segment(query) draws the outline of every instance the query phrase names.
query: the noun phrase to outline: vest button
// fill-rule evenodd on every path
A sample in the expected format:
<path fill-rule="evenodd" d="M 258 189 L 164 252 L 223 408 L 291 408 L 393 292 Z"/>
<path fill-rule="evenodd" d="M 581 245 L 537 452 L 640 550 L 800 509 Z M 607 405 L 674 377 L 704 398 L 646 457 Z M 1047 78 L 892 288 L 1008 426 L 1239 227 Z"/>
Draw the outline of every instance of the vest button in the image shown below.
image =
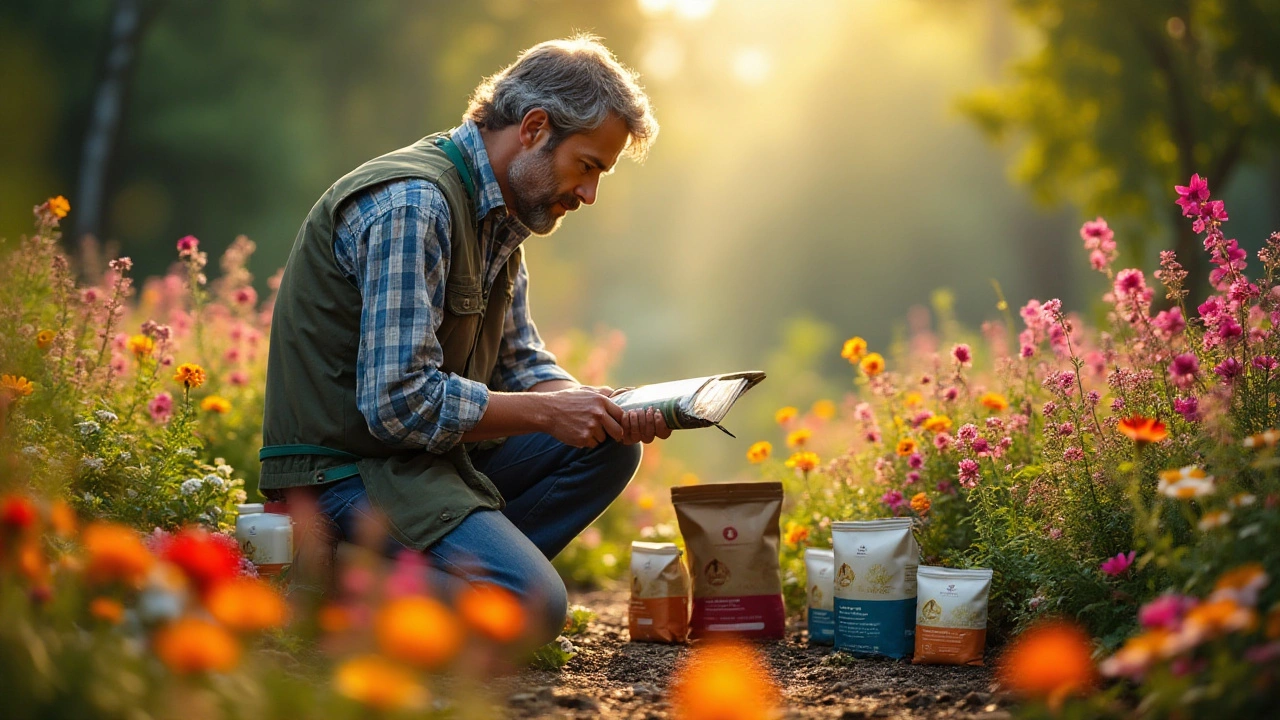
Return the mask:
<path fill-rule="evenodd" d="M 323 470 L 319 470 L 315 472 L 314 477 L 317 482 L 322 482 L 325 478 Z"/>
<path fill-rule="evenodd" d="M 449 511 L 445 511 L 440 514 L 440 518 L 442 521 L 446 521 L 450 520 L 453 516 Z"/>

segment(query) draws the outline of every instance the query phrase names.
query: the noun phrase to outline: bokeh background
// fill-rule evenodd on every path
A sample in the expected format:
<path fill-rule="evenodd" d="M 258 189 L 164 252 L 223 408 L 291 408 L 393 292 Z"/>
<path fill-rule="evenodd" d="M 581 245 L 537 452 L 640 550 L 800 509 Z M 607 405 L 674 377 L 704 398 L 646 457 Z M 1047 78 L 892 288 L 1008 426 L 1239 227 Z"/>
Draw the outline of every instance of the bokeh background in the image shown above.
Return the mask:
<path fill-rule="evenodd" d="M 885 351 L 932 299 L 970 327 L 997 313 L 995 280 L 1014 308 L 1030 297 L 1061 297 L 1074 309 L 1104 281 L 1089 269 L 1076 232 L 1080 221 L 1105 212 L 1129 263 L 1153 270 L 1157 249 L 1176 246 L 1172 185 L 1200 171 L 1232 210 L 1231 230 L 1251 249 L 1280 225 L 1280 3 L 1275 0 L 804 0 L 360 0 L 5 0 L 0 12 L 0 236 L 15 237 L 30 227 L 30 206 L 60 193 L 73 202 L 68 244 L 91 232 L 112 252 L 132 256 L 139 275 L 165 272 L 177 237 L 194 234 L 213 255 L 243 233 L 259 244 L 252 268 L 261 284 L 284 262 L 299 222 L 328 184 L 362 161 L 458 123 L 472 88 L 531 44 L 577 31 L 593 31 L 643 76 L 663 130 L 646 164 L 625 163 L 603 181 L 598 204 L 570 216 L 559 233 L 527 243 L 535 317 L 546 338 L 620 331 L 627 343 L 611 380 L 626 385 L 753 367 L 768 370 L 772 378 L 746 398 L 726 424 L 744 437 L 737 443 L 712 430 L 678 435 L 666 449 L 707 479 L 727 479 L 744 470 L 743 451 L 780 405 L 840 397 L 853 374 L 838 354 L 840 340 L 856 333 Z"/>

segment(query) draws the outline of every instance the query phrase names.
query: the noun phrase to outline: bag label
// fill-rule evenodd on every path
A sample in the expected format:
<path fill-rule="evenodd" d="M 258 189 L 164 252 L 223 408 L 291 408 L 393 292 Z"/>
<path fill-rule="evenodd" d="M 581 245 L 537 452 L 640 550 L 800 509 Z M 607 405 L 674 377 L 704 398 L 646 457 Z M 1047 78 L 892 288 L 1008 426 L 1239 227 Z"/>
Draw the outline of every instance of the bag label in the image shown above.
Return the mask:
<path fill-rule="evenodd" d="M 835 597 L 835 644 L 837 648 L 861 654 L 900 658 L 910 655 L 914 646 L 914 634 L 915 598 L 877 601 L 869 600 L 852 600 Z"/>
<path fill-rule="evenodd" d="M 748 638 L 781 638 L 785 631 L 785 611 L 781 595 L 771 595 L 694 598 L 691 626 L 692 630 L 691 637 L 698 638 L 714 636 L 721 634 L 732 634 Z"/>
<path fill-rule="evenodd" d="M 830 645 L 834 643 L 835 623 L 835 614 L 833 610 L 826 610 L 810 607 L 808 611 L 808 629 L 811 642 Z"/>

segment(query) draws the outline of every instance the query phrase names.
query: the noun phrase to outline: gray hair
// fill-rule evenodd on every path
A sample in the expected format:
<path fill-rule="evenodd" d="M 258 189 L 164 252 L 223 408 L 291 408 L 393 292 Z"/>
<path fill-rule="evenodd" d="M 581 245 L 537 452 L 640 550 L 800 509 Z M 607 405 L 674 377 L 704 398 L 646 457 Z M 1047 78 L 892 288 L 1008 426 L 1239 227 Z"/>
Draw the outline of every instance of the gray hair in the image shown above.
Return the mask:
<path fill-rule="evenodd" d="M 636 72 L 622 65 L 598 37 L 590 34 L 577 34 L 569 38 L 543 42 L 522 52 L 514 63 L 482 81 L 472 94 L 465 116 L 486 129 L 497 130 L 520 123 L 529 111 L 540 108 L 547 112 L 552 132 L 550 149 L 567 136 L 596 129 L 613 113 L 625 122 L 630 138 L 624 154 L 642 162 L 658 133 L 659 127 Z"/>

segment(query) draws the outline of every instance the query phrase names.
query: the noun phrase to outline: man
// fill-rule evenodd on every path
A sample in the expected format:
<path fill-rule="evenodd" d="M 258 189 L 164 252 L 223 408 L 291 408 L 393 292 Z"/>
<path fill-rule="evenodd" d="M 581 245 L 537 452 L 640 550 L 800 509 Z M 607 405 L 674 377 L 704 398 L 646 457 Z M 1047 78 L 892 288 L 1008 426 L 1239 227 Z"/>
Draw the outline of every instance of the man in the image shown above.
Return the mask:
<path fill-rule="evenodd" d="M 469 583 L 493 583 L 519 595 L 531 614 L 534 640 L 552 640 L 563 623 L 567 602 L 564 584 L 548 562 L 620 495 L 639 463 L 640 444 L 670 435 L 659 413 L 622 410 L 609 399 L 612 388 L 580 386 L 546 351 L 528 311 L 528 276 L 519 245 L 531 234 L 550 235 L 568 212 L 595 201 L 600 180 L 624 153 L 641 160 L 659 130 L 638 79 L 592 36 L 537 44 L 475 90 L 462 125 L 366 163 L 336 182 L 312 208 L 292 248 L 275 304 L 267 376 L 261 487 L 270 497 L 309 495 L 347 540 L 374 515 L 386 522 L 388 555 L 407 548 L 426 554 L 433 590 L 450 597 Z"/>

